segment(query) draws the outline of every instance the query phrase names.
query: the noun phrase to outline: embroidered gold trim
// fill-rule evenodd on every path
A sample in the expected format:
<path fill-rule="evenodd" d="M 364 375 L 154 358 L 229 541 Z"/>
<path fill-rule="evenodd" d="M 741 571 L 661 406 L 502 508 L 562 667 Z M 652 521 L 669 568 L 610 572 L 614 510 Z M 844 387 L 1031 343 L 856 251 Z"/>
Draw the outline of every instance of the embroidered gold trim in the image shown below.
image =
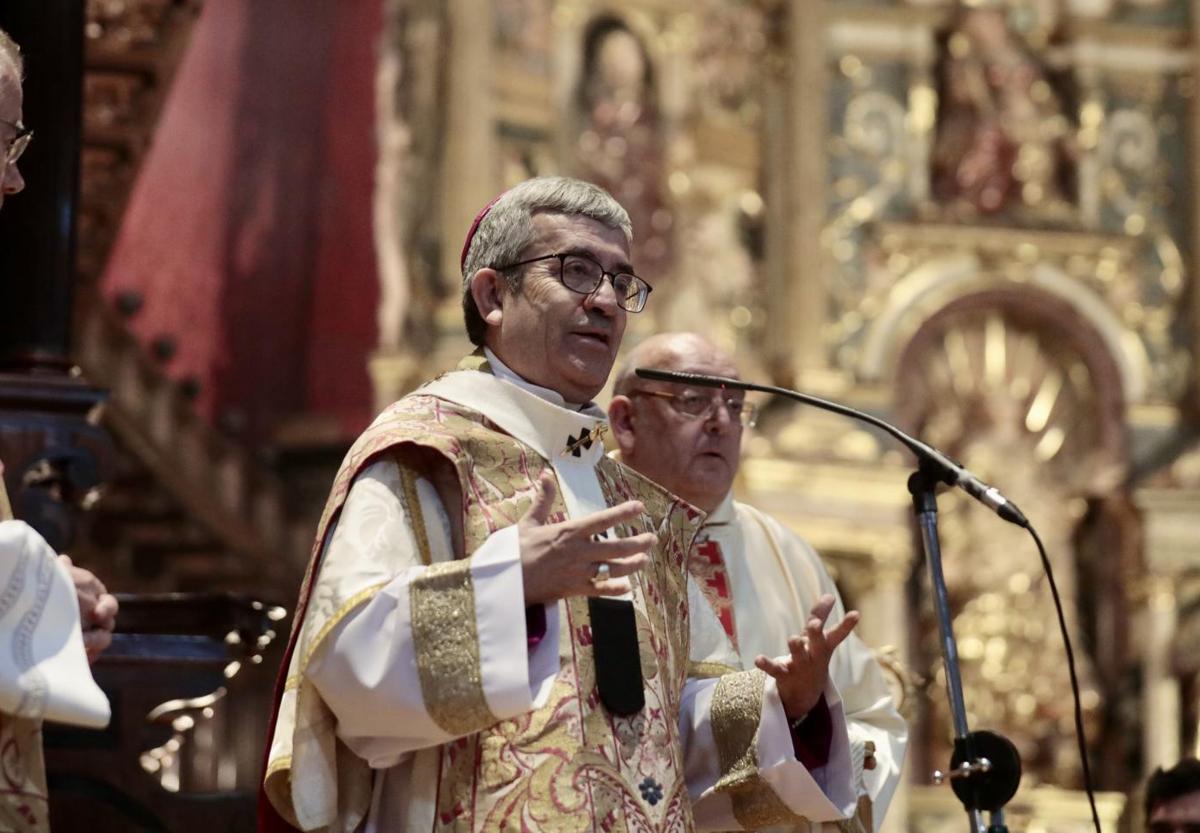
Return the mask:
<path fill-rule="evenodd" d="M 300 674 L 304 673 L 312 657 L 323 642 L 324 638 L 348 615 L 379 592 L 389 582 L 381 582 L 364 589 L 355 594 L 338 608 L 322 625 L 310 644 L 306 646 L 300 667 Z"/>
<path fill-rule="evenodd" d="M 411 625 L 417 666 L 424 702 L 432 720 L 444 731 L 455 736 L 470 734 L 497 722 L 487 703 L 483 688 L 481 662 L 475 614 L 475 597 L 469 561 L 463 560 L 434 564 L 410 584 Z"/>
<path fill-rule="evenodd" d="M 767 783 L 756 773 L 750 781 L 738 787 L 731 795 L 732 810 L 735 818 L 744 829 L 756 829 L 786 822 L 797 823 L 805 819 L 794 814 Z"/>
<path fill-rule="evenodd" d="M 400 465 L 402 496 L 411 524 L 419 555 L 421 564 L 427 567 L 433 563 L 419 494 L 417 487 L 417 474 L 408 467 Z"/>
<path fill-rule="evenodd" d="M 794 814 L 758 772 L 756 741 L 761 721 L 766 676 L 756 669 L 723 675 L 719 680 L 713 694 L 710 715 L 722 775 L 714 788 L 729 794 L 733 815 L 744 829 L 755 829 L 785 822 L 797 822 L 804 819 Z"/>
<path fill-rule="evenodd" d="M 716 785 L 716 790 L 728 790 L 757 775 L 757 759 L 755 741 L 761 718 L 761 711 L 765 685 L 765 676 L 761 671 L 754 670 L 722 675 L 716 685 L 712 698 L 710 711 L 711 723 L 717 750 L 721 776 Z"/>
<path fill-rule="evenodd" d="M 292 766 L 292 755 L 286 755 L 273 760 L 269 763 L 264 776 L 264 780 L 269 779 L 272 775 L 285 770 L 290 770 Z"/>
<path fill-rule="evenodd" d="M 284 691 L 294 690 L 299 688 L 302 680 L 302 674 L 296 674 L 288 677 L 285 682 Z"/>
<path fill-rule="evenodd" d="M 704 679 L 716 678 L 741 672 L 738 668 L 721 663 L 715 662 L 689 662 L 687 673 L 688 677 Z"/>
<path fill-rule="evenodd" d="M 481 347 L 461 359 L 456 366 L 456 370 L 463 371 L 481 371 L 493 376 L 493 372 L 489 362 Z"/>

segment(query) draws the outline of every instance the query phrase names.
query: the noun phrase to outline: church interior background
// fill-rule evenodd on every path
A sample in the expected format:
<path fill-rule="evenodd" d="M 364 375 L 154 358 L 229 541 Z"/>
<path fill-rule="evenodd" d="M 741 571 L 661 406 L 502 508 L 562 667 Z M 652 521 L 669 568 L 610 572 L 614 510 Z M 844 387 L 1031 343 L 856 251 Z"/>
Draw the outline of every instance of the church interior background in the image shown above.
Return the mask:
<path fill-rule="evenodd" d="M 1151 770 L 1200 749 L 1200 392 L 1197 382 L 1197 291 L 1200 3 L 1169 0 L 310 0 L 87 0 L 81 186 L 71 359 L 86 382 L 110 393 L 91 421 L 111 439 L 72 554 L 118 591 L 143 594 L 228 591 L 253 600 L 254 627 L 230 630 L 223 685 L 166 703 L 135 729 L 133 777 L 171 795 L 248 795 L 258 778 L 266 698 L 286 621 L 324 495 L 341 455 L 372 413 L 466 353 L 459 308 L 459 246 L 475 212 L 503 188 L 533 174 L 568 173 L 605 185 L 631 212 L 636 235 L 634 263 L 656 288 L 646 313 L 631 319 L 627 346 L 657 330 L 697 329 L 736 354 L 744 377 L 830 397 L 894 421 L 951 454 L 1020 503 L 1046 540 L 1076 648 L 1092 766 L 1105 830 L 1139 830 L 1137 788 Z M 905 780 L 885 830 L 959 830 L 961 809 L 929 775 L 948 761 L 950 726 L 925 574 L 904 485 L 911 461 L 881 436 L 826 414 L 771 401 L 748 441 L 737 493 L 784 520 L 819 548 L 892 676 L 914 729 Z M 946 569 L 972 727 L 997 729 L 1018 744 L 1025 776 L 1009 817 L 1013 829 L 1065 833 L 1089 829 L 1061 639 L 1043 570 L 1030 539 L 949 493 L 941 498 Z M 12 479 L 25 470 L 8 450 Z"/>

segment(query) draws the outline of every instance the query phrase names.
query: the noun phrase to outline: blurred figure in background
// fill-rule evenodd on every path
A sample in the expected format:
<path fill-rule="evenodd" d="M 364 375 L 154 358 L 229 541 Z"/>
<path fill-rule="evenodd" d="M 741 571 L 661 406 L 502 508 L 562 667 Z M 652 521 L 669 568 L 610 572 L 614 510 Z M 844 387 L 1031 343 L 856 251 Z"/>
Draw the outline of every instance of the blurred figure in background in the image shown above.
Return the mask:
<path fill-rule="evenodd" d="M 1200 833 L 1200 760 L 1186 757 L 1169 770 L 1158 768 L 1147 782 L 1145 801 L 1146 829 L 1149 833 Z"/>
<path fill-rule="evenodd" d="M 14 520 L 3 482 L 3 464 L 0 460 L 0 584 L 18 591 L 5 599 L 0 615 L 0 743 L 3 754 L 6 788 L 0 797 L 0 831 L 49 831 L 48 800 L 41 739 L 42 720 L 47 718 L 91 726 L 102 726 L 108 721 L 108 705 L 86 668 L 110 643 L 119 604 L 91 572 L 74 566 L 69 557 L 56 555 L 39 533 L 21 521 Z M 22 56 L 12 37 L 0 29 L 0 146 L 4 151 L 0 203 L 26 186 L 16 163 L 29 144 L 33 133 L 23 125 Z"/>

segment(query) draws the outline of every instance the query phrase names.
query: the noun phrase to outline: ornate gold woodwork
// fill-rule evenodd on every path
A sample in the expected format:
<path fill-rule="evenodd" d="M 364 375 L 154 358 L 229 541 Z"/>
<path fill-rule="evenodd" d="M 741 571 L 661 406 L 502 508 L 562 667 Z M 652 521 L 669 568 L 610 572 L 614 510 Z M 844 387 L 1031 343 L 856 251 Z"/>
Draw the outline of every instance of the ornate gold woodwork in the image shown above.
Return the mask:
<path fill-rule="evenodd" d="M 1192 193 L 1189 129 L 1195 59 L 1188 4 L 1180 0 L 999 0 L 970 6 L 1000 13 L 968 15 L 952 0 L 756 2 L 456 0 L 457 17 L 473 7 L 488 33 L 459 32 L 447 67 L 450 135 L 443 164 L 442 263 L 454 285 L 462 231 L 486 199 L 528 174 L 578 171 L 581 154 L 599 170 L 651 196 L 650 236 L 669 228 L 669 256 L 647 276 L 657 288 L 648 313 L 630 318 L 627 342 L 664 328 L 698 329 L 736 352 L 745 377 L 786 381 L 899 419 L 979 466 L 1028 509 L 1050 539 L 1062 582 L 1095 595 L 1072 619 L 1074 629 L 1128 632 L 1128 608 L 1146 600 L 1121 588 L 1142 568 L 1139 512 L 1146 516 L 1146 547 L 1182 546 L 1188 494 L 1158 483 L 1140 490 L 1134 507 L 1123 482 L 1131 460 L 1178 425 L 1181 394 L 1195 373 L 1184 305 L 1191 277 Z M 738 494 L 782 518 L 822 549 L 851 601 L 869 606 L 862 628 L 875 644 L 902 642 L 917 615 L 905 590 L 915 564 L 906 479 L 910 460 L 874 435 L 804 409 L 771 408 L 748 445 Z M 976 714 L 1034 724 L 1021 739 L 1036 779 L 1075 784 L 1072 736 L 1045 684 L 1024 700 L 1017 681 L 1061 654 L 1030 542 L 1005 536 L 995 519 L 948 496 L 943 507 L 967 650 L 978 662 Z M 989 171 L 999 157 L 975 154 L 985 172 L 1010 180 L 1004 201 L 964 212 L 961 195 L 938 190 L 938 165 L 955 112 L 945 89 L 957 78 L 977 86 L 958 104 L 968 151 L 1001 137 L 1020 170 Z M 438 343 L 428 350 L 382 351 L 371 366 L 383 399 L 448 364 L 463 349 L 456 298 L 423 313 L 436 323 Z M 597 131 L 581 106 L 589 28 L 606 18 L 621 25 L 604 93 L 615 112 L 630 101 L 655 118 L 644 148 L 626 132 L 646 134 L 644 119 Z M 1134 691 L 1125 641 L 1105 639 L 1089 672 L 1089 714 Z M 1123 788 L 1137 779 L 1123 767 L 1142 741 L 1095 736 L 1106 782 Z M 1071 829 L 1078 805 L 1037 788 L 1025 804 L 1045 830 Z M 989 73 L 1007 74 L 1009 83 L 978 89 Z M 1060 668 L 1045 671 L 1061 693 Z"/>
<path fill-rule="evenodd" d="M 1077 242 L 1091 257 L 1051 263 L 1071 280 L 1104 298 L 1115 316 L 1114 340 L 1122 330 L 1137 333 L 1148 364 L 1144 393 L 1150 401 L 1166 402 L 1178 399 L 1190 374 L 1190 347 L 1180 335 L 1179 308 L 1189 268 L 1181 253 L 1188 227 L 1173 206 L 1182 193 L 1172 174 L 1188 151 L 1181 129 L 1191 91 L 1190 62 L 1178 46 L 1188 38 L 1164 4 L 1160 28 L 1103 26 L 1070 4 L 1038 23 L 1032 12 L 1015 14 L 1016 4 L 1001 3 L 952 15 L 953 4 L 932 4 L 871 19 L 857 12 L 838 13 L 829 28 L 835 73 L 830 85 L 833 119 L 829 141 L 832 194 L 823 243 L 833 263 L 825 281 L 834 311 L 823 334 L 830 363 L 848 373 L 862 372 L 863 340 L 899 291 L 923 253 L 909 251 L 903 236 L 888 238 L 887 226 L 919 220 L 919 230 L 944 253 L 975 252 L 980 247 L 1016 249 L 1011 278 L 1022 281 L 1021 260 L 1032 266 L 1055 233 L 1095 235 Z M 1044 24 L 1055 30 L 1055 45 L 1046 45 Z M 1142 392 L 1131 388 L 1130 401 L 1139 401 Z M 963 220 L 976 224 L 974 229 L 960 229 Z M 953 218 L 954 228 L 935 227 Z"/>
<path fill-rule="evenodd" d="M 1045 541 L 1072 634 L 1086 717 L 1094 737 L 1104 701 L 1089 651 L 1076 600 L 1083 598 L 1075 539 L 1091 496 L 1108 494 L 1122 483 L 1125 467 L 1120 381 L 1100 338 L 1073 320 L 1071 308 L 1027 288 L 965 297 L 928 320 L 912 340 L 900 362 L 896 390 L 904 392 L 897 406 L 905 424 L 989 482 L 1002 483 L 1004 492 L 1024 507 Z M 1023 531 L 1001 523 L 955 492 L 941 498 L 941 530 L 946 577 L 962 663 L 964 692 L 972 725 L 994 728 L 1014 741 L 1022 755 L 1027 783 L 1078 784 L 1078 755 L 1066 741 L 1074 733 L 1070 685 L 1050 594 L 1032 543 Z M 946 731 L 951 722 L 941 697 L 930 697 L 926 739 L 935 761 L 949 759 Z M 936 627 L 926 614 L 922 642 L 933 679 L 942 681 Z M 929 693 L 941 693 L 942 685 L 934 684 Z"/>
<path fill-rule="evenodd" d="M 864 287 L 855 307 L 831 327 L 833 339 L 842 343 L 838 356 L 866 380 L 888 378 L 895 370 L 894 358 L 925 319 L 958 298 L 987 289 L 1039 290 L 1064 302 L 1100 334 L 1120 370 L 1123 393 L 1129 401 L 1170 402 L 1190 358 L 1173 330 L 1178 305 L 1153 296 L 1141 280 L 1137 268 L 1138 244 L 1121 237 L 1064 231 L 1042 231 L 880 222 L 866 243 Z"/>

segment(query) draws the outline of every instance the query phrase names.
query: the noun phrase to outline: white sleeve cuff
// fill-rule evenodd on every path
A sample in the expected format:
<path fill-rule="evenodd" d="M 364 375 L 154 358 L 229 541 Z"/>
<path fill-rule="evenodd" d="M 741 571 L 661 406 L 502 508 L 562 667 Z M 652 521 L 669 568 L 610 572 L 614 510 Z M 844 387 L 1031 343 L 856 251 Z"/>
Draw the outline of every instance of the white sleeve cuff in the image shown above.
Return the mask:
<path fill-rule="evenodd" d="M 824 693 L 833 726 L 832 740 L 826 764 L 810 772 L 796 757 L 788 721 L 774 679 L 767 678 L 759 733 L 757 740 L 759 765 L 762 776 L 791 811 L 812 821 L 830 821 L 847 818 L 853 814 L 857 803 L 857 794 L 854 771 L 851 765 L 850 747 L 843 707 L 835 687 L 829 682 Z"/>
<path fill-rule="evenodd" d="M 493 715 L 502 720 L 529 711 L 538 699 L 544 699 L 559 668 L 557 644 L 558 622 L 557 606 L 548 604 L 546 612 L 546 635 L 532 651 L 528 647 L 522 570 L 517 526 L 513 525 L 492 534 L 471 556 L 471 569 L 475 593 L 477 626 L 484 694 Z"/>

